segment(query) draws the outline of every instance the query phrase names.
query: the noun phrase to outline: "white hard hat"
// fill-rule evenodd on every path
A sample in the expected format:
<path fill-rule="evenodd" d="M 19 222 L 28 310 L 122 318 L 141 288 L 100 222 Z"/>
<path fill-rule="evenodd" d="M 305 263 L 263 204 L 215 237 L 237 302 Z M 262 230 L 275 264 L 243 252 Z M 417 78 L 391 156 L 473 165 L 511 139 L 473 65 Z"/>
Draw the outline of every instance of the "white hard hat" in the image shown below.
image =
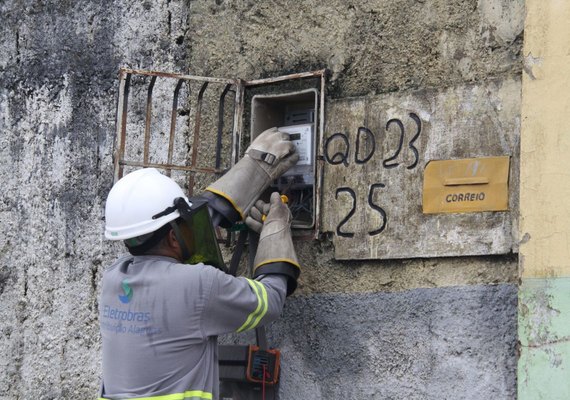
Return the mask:
<path fill-rule="evenodd" d="M 119 180 L 112 188 L 107 198 L 105 209 L 105 238 L 112 240 L 123 240 L 138 237 L 155 231 L 171 221 L 181 216 L 174 206 L 174 200 L 181 197 L 190 205 L 190 203 L 180 187 L 170 178 L 151 168 L 145 168 L 130 173 Z M 171 212 L 164 212 L 171 208 Z"/>

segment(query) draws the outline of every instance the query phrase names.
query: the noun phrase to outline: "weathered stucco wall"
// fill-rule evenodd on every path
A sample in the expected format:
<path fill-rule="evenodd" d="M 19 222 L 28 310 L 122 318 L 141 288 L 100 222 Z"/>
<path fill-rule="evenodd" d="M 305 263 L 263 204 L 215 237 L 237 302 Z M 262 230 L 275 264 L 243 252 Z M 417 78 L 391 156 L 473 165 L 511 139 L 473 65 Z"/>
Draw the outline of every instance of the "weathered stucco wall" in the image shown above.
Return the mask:
<path fill-rule="evenodd" d="M 332 70 L 327 95 L 329 99 L 376 96 L 395 91 L 433 90 L 491 81 L 518 81 L 521 73 L 522 1 L 491 0 L 469 1 L 303 1 L 159 1 L 110 3 L 6 0 L 0 6 L 0 179 L 2 183 L 0 218 L 0 398 L 93 398 L 99 385 L 99 343 L 96 296 L 101 272 L 121 249 L 102 241 L 104 200 L 112 182 L 112 158 L 118 67 L 124 66 L 227 77 L 256 78 L 326 67 Z M 285 350 L 281 398 L 438 398 L 441 392 L 457 398 L 513 398 L 515 387 L 516 255 L 372 261 L 336 261 L 330 240 L 297 243 L 304 270 L 298 294 L 291 299 L 282 320 L 270 328 L 270 337 Z M 478 381 L 487 383 L 473 388 L 466 382 Z"/>
<path fill-rule="evenodd" d="M 96 295 L 102 268 L 119 250 L 102 242 L 103 203 L 112 182 L 111 150 L 113 143 L 117 71 L 120 65 L 144 65 L 150 68 L 184 69 L 186 48 L 176 40 L 185 35 L 187 4 L 162 2 L 65 2 L 7 1 L 0 4 L 0 150 L 1 154 L 0 251 L 0 399 L 59 398 L 95 398 L 99 386 L 100 362 Z"/>

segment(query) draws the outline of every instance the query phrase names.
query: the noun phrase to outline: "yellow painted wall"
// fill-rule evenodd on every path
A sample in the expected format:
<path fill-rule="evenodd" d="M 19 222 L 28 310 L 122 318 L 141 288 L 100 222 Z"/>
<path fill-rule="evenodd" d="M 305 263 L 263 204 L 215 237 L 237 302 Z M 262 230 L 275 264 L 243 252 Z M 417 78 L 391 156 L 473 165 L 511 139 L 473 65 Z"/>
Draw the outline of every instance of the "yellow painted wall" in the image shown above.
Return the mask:
<path fill-rule="evenodd" d="M 518 372 L 518 400 L 561 400 L 570 398 L 570 382 L 567 377 L 570 369 L 570 156 L 570 2 L 566 0 L 526 0 L 527 16 L 525 25 L 523 86 L 522 97 L 520 201 L 520 235 L 522 242 L 520 247 L 519 270 L 522 279 L 519 289 L 518 337 L 520 345 Z"/>
<path fill-rule="evenodd" d="M 527 14 L 525 28 L 523 90 L 522 96 L 521 147 L 520 235 L 522 239 L 520 269 L 521 277 L 547 277 L 570 276 L 570 1 L 564 0 L 549 1 L 539 0 L 527 0 Z"/>

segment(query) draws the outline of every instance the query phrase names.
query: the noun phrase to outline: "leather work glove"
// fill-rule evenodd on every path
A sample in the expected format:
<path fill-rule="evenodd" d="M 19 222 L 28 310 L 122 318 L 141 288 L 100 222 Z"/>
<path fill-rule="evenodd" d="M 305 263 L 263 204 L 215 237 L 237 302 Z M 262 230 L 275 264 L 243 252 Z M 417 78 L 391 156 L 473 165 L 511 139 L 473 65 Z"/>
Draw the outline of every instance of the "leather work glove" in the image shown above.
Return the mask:
<path fill-rule="evenodd" d="M 295 145 L 291 142 L 287 133 L 279 131 L 276 127 L 263 132 L 251 143 L 242 159 L 224 175 L 210 186 L 206 190 L 222 197 L 229 201 L 244 221 L 250 209 L 261 194 L 265 191 L 272 181 L 278 178 L 285 172 L 297 163 L 299 156 L 296 151 Z"/>
<path fill-rule="evenodd" d="M 292 219 L 291 212 L 278 193 L 274 192 L 271 196 L 269 205 L 262 201 L 258 201 L 246 220 L 246 224 L 254 231 L 260 230 L 260 237 L 257 251 L 254 263 L 254 278 L 261 275 L 272 274 L 281 274 L 288 276 L 288 282 L 287 295 L 290 295 L 295 289 L 297 285 L 297 279 L 300 273 L 300 267 L 293 244 L 290 227 Z M 263 222 L 263 215 L 267 215 Z"/>
<path fill-rule="evenodd" d="M 248 216 L 245 221 L 247 226 L 252 230 L 258 234 L 260 234 L 263 227 L 264 220 L 264 216 L 266 217 L 270 210 L 270 204 L 265 202 L 259 199 L 250 210 Z"/>

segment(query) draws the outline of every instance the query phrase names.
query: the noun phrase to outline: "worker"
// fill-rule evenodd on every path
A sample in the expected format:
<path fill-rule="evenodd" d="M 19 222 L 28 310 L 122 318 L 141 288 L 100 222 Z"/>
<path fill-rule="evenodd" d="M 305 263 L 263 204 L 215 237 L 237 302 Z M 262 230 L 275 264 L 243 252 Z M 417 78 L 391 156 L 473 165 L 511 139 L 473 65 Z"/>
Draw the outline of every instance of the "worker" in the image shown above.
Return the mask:
<path fill-rule="evenodd" d="M 174 181 L 154 169 L 140 169 L 125 176 L 114 185 L 108 196 L 105 209 L 107 239 L 124 241 L 130 254 L 120 258 L 104 272 L 99 305 L 99 314 L 102 339 L 102 378 L 101 399 L 123 399 L 138 398 L 164 400 L 217 399 L 219 390 L 217 335 L 250 330 L 277 319 L 281 312 L 286 296 L 294 292 L 299 274 L 299 265 L 293 246 L 290 229 L 291 215 L 278 193 L 273 193 L 268 205 L 257 199 L 271 183 L 297 162 L 298 155 L 287 134 L 274 128 L 264 132 L 253 142 L 239 162 L 197 198 L 188 198 Z M 253 279 L 232 276 L 222 271 L 223 263 L 214 232 L 214 225 L 228 226 L 243 219 L 261 236 L 255 258 Z"/>

